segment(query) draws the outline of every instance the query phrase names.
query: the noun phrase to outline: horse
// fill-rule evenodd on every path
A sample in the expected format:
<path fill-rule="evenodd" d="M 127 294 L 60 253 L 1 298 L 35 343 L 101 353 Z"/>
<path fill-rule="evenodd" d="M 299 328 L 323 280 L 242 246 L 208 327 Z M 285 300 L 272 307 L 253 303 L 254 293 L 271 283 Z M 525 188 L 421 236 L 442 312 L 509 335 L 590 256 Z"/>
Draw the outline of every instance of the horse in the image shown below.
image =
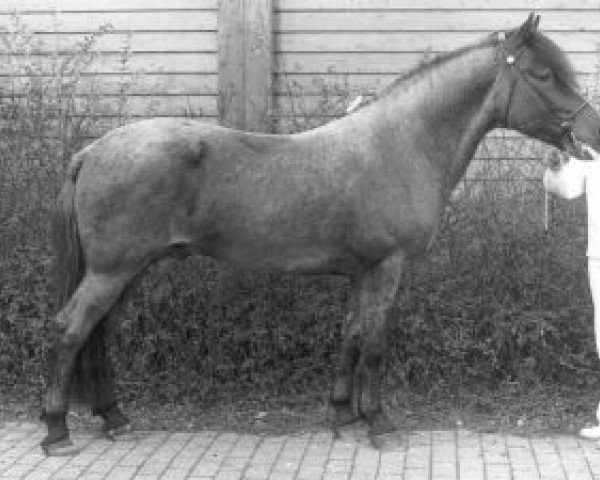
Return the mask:
<path fill-rule="evenodd" d="M 84 377 L 94 413 L 102 417 L 105 433 L 116 436 L 131 426 L 117 402 L 112 368 L 105 350 L 106 318 L 132 280 L 157 259 L 167 256 L 205 255 L 244 270 L 346 276 L 350 282 L 348 314 L 330 396 L 334 428 L 362 419 L 374 443 L 396 429 L 381 401 L 389 312 L 408 261 L 423 256 L 437 231 L 445 205 L 485 134 L 497 127 L 512 129 L 562 150 L 572 151 L 576 139 L 600 150 L 600 117 L 579 92 L 574 69 L 556 44 L 538 30 L 539 17 L 532 13 L 523 24 L 505 32 L 493 32 L 476 42 L 436 58 L 399 76 L 375 101 L 318 128 L 294 134 L 263 134 L 246 132 L 189 119 L 159 118 L 140 121 L 112 130 L 72 156 L 59 198 L 54 223 L 60 307 L 49 329 L 48 376 L 42 416 L 48 431 L 41 444 L 48 455 L 68 454 L 74 447 L 66 422 L 71 385 Z"/>

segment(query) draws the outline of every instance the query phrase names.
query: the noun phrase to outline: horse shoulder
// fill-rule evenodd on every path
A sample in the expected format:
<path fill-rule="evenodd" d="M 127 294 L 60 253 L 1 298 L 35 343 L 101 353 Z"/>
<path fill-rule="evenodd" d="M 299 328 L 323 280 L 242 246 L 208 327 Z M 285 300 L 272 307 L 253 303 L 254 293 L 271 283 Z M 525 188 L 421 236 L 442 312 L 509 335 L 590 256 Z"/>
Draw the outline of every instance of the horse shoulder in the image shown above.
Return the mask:
<path fill-rule="evenodd" d="M 412 158 L 378 159 L 372 160 L 373 168 L 366 172 L 356 185 L 354 195 L 354 240 L 383 255 L 387 252 L 402 247 L 415 254 L 422 253 L 430 242 L 437 230 L 443 206 L 442 198 L 441 183 L 434 169 L 431 169 L 424 159 Z M 381 166 L 382 161 L 387 162 L 387 166 Z"/>

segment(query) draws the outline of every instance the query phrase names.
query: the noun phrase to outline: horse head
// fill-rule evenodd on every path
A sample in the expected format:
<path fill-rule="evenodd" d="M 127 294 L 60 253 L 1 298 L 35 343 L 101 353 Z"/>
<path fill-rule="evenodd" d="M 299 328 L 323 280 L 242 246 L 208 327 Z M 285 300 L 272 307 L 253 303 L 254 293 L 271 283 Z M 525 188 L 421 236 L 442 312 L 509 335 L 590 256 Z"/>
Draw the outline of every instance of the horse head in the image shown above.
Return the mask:
<path fill-rule="evenodd" d="M 513 129 L 580 157 L 578 145 L 581 141 L 600 151 L 600 116 L 580 93 L 575 72 L 565 55 L 555 43 L 538 31 L 539 17 L 532 13 L 520 27 L 506 33 L 497 34 L 498 45 L 501 67 L 496 82 L 496 92 L 499 126 Z"/>

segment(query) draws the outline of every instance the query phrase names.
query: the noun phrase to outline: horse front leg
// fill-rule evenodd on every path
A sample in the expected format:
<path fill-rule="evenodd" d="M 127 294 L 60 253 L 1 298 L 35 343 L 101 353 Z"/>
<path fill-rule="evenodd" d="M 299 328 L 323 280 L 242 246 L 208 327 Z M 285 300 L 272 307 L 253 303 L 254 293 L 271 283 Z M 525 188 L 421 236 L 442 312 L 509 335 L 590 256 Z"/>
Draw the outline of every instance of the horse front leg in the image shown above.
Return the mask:
<path fill-rule="evenodd" d="M 359 313 L 362 345 L 360 357 L 355 373 L 355 389 L 359 385 L 358 398 L 358 406 L 360 415 L 369 423 L 369 437 L 375 443 L 374 436 L 394 431 L 395 427 L 383 409 L 381 395 L 385 356 L 388 351 L 388 318 L 390 309 L 395 299 L 397 290 L 400 282 L 406 257 L 404 252 L 400 251 L 390 256 L 364 274 L 359 284 Z"/>
<path fill-rule="evenodd" d="M 355 370 L 360 356 L 360 346 L 359 303 L 359 291 L 355 279 L 352 279 L 349 300 L 349 312 L 342 330 L 343 342 L 337 367 L 335 373 L 334 382 L 330 397 L 330 404 L 334 411 L 333 427 L 334 433 L 338 435 L 338 428 L 360 419 L 353 402 L 355 386 L 354 381 Z"/>

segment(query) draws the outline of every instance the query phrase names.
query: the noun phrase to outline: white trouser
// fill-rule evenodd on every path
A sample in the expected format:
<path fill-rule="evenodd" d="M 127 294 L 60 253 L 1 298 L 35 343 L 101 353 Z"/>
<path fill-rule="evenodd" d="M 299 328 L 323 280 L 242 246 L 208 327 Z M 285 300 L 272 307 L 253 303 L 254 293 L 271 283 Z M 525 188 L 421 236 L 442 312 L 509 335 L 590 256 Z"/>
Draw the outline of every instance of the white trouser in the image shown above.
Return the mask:
<path fill-rule="evenodd" d="M 600 357 L 600 257 L 588 257 L 588 263 L 589 285 L 592 299 L 594 315 L 594 328 L 596 347 L 596 351 Z"/>
<path fill-rule="evenodd" d="M 588 263 L 589 285 L 592 299 L 594 314 L 594 330 L 597 354 L 600 356 L 600 257 L 588 257 Z M 596 411 L 596 416 L 599 423 L 596 425 L 580 429 L 580 435 L 586 438 L 597 440 L 600 440 L 600 402 Z"/>

